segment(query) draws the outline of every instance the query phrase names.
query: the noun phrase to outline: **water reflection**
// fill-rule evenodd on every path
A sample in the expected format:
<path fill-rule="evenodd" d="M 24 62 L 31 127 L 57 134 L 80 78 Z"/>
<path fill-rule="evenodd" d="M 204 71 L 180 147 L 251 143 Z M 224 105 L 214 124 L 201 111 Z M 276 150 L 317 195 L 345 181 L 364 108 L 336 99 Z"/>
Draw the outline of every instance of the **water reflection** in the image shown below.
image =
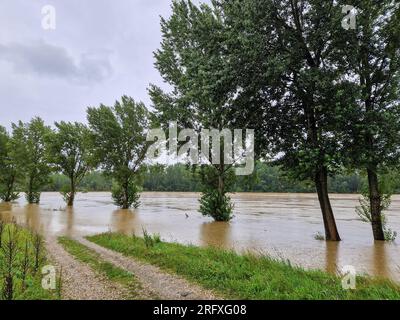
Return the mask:
<path fill-rule="evenodd" d="M 200 239 L 201 245 L 206 246 L 214 246 L 226 248 L 229 248 L 233 246 L 231 236 L 231 227 L 229 223 L 223 222 L 209 222 L 201 224 L 200 231 Z"/>
<path fill-rule="evenodd" d="M 65 209 L 66 218 L 66 222 L 65 226 L 66 226 L 65 230 L 65 234 L 69 236 L 73 236 L 74 234 L 74 227 L 75 215 L 74 208 L 72 207 L 68 207 L 68 205 Z"/>
<path fill-rule="evenodd" d="M 26 226 L 31 230 L 35 231 L 36 232 L 42 232 L 44 228 L 42 228 L 41 221 L 41 210 L 39 206 L 35 204 L 28 204 L 20 210 L 26 213 L 25 214 L 25 226 Z"/>
<path fill-rule="evenodd" d="M 376 241 L 373 247 L 372 246 L 373 256 L 373 266 L 374 274 L 381 277 L 389 277 L 391 273 L 388 266 L 387 247 L 389 245 L 381 241 Z"/>
<path fill-rule="evenodd" d="M 338 242 L 327 241 L 325 244 L 325 270 L 331 274 L 335 274 L 339 271 L 340 271 L 338 258 L 339 254 L 339 251 L 340 243 Z"/>
<path fill-rule="evenodd" d="M 110 226 L 111 230 L 115 232 L 119 232 L 128 235 L 136 234 L 134 235 L 140 235 L 142 231 L 142 223 L 139 218 L 135 211 L 131 210 L 119 209 L 121 210 L 116 210 L 112 213 Z"/>
<path fill-rule="evenodd" d="M 0 216 L 1 220 L 7 222 L 11 222 L 13 218 L 12 209 L 13 204 L 12 203 L 8 203 L 0 202 Z"/>

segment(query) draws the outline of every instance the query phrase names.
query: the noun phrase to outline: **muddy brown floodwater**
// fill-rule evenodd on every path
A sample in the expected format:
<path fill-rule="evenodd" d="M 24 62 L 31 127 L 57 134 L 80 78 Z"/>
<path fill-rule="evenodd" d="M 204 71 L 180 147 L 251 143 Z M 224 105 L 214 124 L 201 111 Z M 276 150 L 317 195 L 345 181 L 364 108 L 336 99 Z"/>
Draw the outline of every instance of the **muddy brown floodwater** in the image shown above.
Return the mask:
<path fill-rule="evenodd" d="M 90 235 L 110 230 L 131 234 L 142 235 L 142 227 L 153 233 L 159 233 L 164 240 L 207 246 L 211 245 L 243 251 L 250 250 L 289 260 L 293 263 L 309 268 L 318 268 L 331 272 L 339 270 L 345 265 L 353 265 L 359 273 L 367 273 L 372 275 L 386 277 L 400 282 L 400 254 L 398 242 L 390 243 L 373 242 L 370 224 L 361 221 L 355 213 L 355 208 L 358 204 L 358 195 L 332 195 L 332 203 L 334 208 L 338 226 L 343 241 L 339 243 L 328 243 L 313 239 L 317 232 L 323 233 L 323 226 L 317 198 L 315 194 L 287 194 L 239 193 L 232 195 L 235 206 L 235 217 L 230 223 L 214 222 L 198 213 L 198 193 L 159 193 L 151 192 L 142 194 L 140 208 L 136 210 L 118 210 L 113 204 L 109 193 L 94 193 L 78 194 L 74 209 L 66 209 L 61 197 L 58 193 L 43 193 L 41 205 L 27 205 L 24 200 L 11 204 L 0 203 L 0 219 L 9 220 L 14 218 L 19 222 L 41 232 L 53 235 Z M 400 232 L 400 196 L 395 196 L 387 213 L 389 227 Z"/>

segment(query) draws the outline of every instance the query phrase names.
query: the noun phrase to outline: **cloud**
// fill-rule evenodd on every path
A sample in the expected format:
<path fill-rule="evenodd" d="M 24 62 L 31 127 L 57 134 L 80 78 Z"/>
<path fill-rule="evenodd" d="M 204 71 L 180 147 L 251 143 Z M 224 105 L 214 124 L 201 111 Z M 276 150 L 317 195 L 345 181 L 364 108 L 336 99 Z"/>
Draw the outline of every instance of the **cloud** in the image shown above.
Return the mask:
<path fill-rule="evenodd" d="M 51 44 L 46 43 L 43 41 L 38 41 L 31 44 L 11 43 L 4 45 L 0 44 L 0 60 L 6 61 L 12 65 L 14 72 L 21 74 L 34 75 L 51 78 L 59 78 L 67 80 L 77 84 L 89 84 L 103 81 L 112 75 L 112 67 L 109 58 L 109 52 L 99 52 L 89 54 L 85 53 L 81 55 L 80 59 L 74 59 L 65 48 Z"/>

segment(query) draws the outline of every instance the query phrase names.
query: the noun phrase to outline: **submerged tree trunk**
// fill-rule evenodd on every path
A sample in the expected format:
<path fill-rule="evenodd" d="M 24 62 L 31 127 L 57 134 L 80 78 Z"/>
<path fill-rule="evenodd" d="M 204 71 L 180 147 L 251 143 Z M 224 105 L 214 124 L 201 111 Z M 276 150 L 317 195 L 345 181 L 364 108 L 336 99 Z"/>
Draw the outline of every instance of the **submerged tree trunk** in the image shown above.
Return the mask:
<path fill-rule="evenodd" d="M 76 189 L 75 191 L 75 182 L 73 178 L 71 178 L 71 182 L 70 189 L 71 187 L 70 194 L 68 200 L 67 206 L 72 207 L 73 207 L 74 203 Z"/>
<path fill-rule="evenodd" d="M 123 202 L 122 209 L 129 209 L 128 199 L 129 195 L 129 185 L 130 184 L 126 183 L 123 188 Z"/>
<path fill-rule="evenodd" d="M 73 207 L 74 204 L 75 192 L 73 191 L 72 190 L 68 199 L 68 203 L 67 206 L 72 207 Z"/>
<path fill-rule="evenodd" d="M 222 165 L 219 171 L 218 180 L 218 192 L 220 196 L 223 196 L 225 192 L 225 185 L 224 176 L 223 167 Z"/>
<path fill-rule="evenodd" d="M 379 189 L 378 177 L 375 169 L 369 167 L 367 170 L 368 175 L 369 193 L 370 202 L 371 218 L 371 222 L 374 240 L 383 241 L 385 240 L 383 229 L 381 211 L 381 199 L 382 201 L 381 195 Z"/>
<path fill-rule="evenodd" d="M 316 173 L 315 179 L 315 183 L 318 195 L 318 197 L 323 217 L 325 232 L 325 236 L 327 241 L 339 241 L 341 240 L 338 232 L 334 216 L 329 197 L 328 190 L 328 183 L 327 168 L 323 167 L 321 170 Z"/>
<path fill-rule="evenodd" d="M 33 178 L 31 175 L 29 178 L 28 193 L 27 191 L 28 197 L 27 196 L 28 200 L 28 201 L 30 204 L 34 203 L 33 190 Z"/>
<path fill-rule="evenodd" d="M 12 175 L 8 181 L 7 185 L 7 189 L 6 194 L 4 200 L 5 202 L 9 202 L 13 200 L 12 197 L 14 188 L 15 180 L 15 175 Z"/>

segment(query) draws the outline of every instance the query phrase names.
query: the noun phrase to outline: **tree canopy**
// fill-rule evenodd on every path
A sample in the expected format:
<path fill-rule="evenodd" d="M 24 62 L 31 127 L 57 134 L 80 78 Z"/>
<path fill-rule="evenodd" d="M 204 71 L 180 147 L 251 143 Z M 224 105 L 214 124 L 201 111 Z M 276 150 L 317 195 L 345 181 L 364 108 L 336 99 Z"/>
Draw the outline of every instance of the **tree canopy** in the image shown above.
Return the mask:
<path fill-rule="evenodd" d="M 137 181 L 149 144 L 146 140 L 147 133 L 150 125 L 150 114 L 144 104 L 136 102 L 131 97 L 123 96 L 120 103 L 118 100 L 113 107 L 109 107 L 102 105 L 98 108 L 88 108 L 87 113 L 91 131 L 92 145 L 95 159 L 102 169 L 110 176 L 114 179 L 116 184 L 113 189 L 113 194 L 116 204 L 125 209 L 129 208 L 131 205 L 138 206 L 138 185 Z"/>

